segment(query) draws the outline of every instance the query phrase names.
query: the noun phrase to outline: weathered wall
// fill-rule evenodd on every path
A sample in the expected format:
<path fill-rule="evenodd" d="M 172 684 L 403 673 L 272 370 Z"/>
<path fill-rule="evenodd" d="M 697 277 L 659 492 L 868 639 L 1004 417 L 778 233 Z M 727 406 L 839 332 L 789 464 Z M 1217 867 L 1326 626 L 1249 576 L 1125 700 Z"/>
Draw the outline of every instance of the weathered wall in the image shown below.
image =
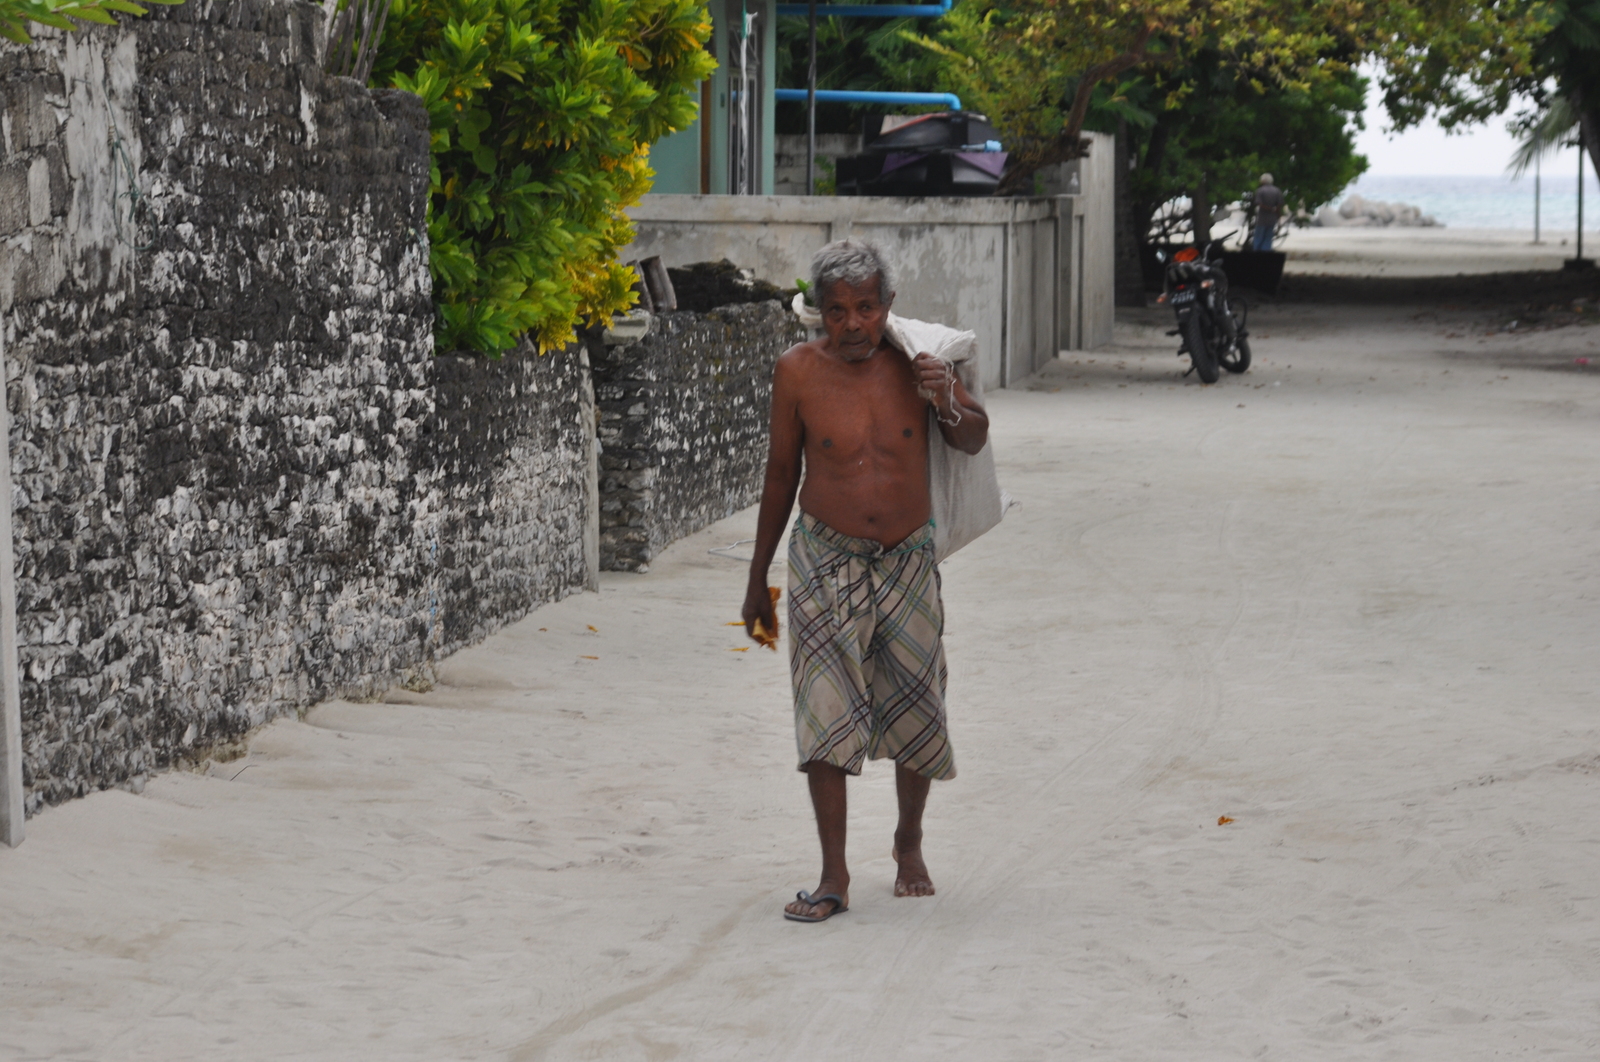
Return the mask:
<path fill-rule="evenodd" d="M 775 195 L 806 195 L 806 167 L 807 137 L 803 135 L 782 135 L 775 137 L 774 190 Z M 814 174 L 819 182 L 833 175 L 839 157 L 861 154 L 863 137 L 859 134 L 819 134 L 816 138 L 816 158 L 819 164 Z"/>
<path fill-rule="evenodd" d="M 772 367 L 779 353 L 808 337 L 793 313 L 775 301 L 721 307 L 707 314 L 674 313 L 657 316 L 652 332 L 637 344 L 609 347 L 591 345 L 595 392 L 600 418 L 600 565 L 609 570 L 648 571 L 650 561 L 666 544 L 758 501 L 765 467 Z"/>
<path fill-rule="evenodd" d="M 992 390 L 1028 376 L 1082 336 L 1109 335 L 1111 303 L 1086 303 L 1085 328 L 1073 330 L 1079 315 L 1070 301 L 1079 289 L 1072 274 L 1081 260 L 1090 290 L 1102 272 L 1109 292 L 1112 264 L 1108 247 L 1102 264 L 1093 238 L 1082 243 L 1082 257 L 1072 250 L 1077 217 L 1084 214 L 1087 197 L 996 198 L 939 198 L 649 195 L 629 211 L 638 232 L 624 258 L 660 256 L 668 266 L 727 258 L 780 285 L 807 275 L 812 254 L 827 241 L 854 236 L 877 242 L 898 272 L 896 312 L 908 317 L 936 321 L 976 332 L 984 387 Z"/>
<path fill-rule="evenodd" d="M 594 411 L 586 350 L 578 345 L 540 356 L 525 348 L 498 360 L 447 355 L 432 359 L 436 411 L 428 438 L 438 441 L 434 539 L 439 543 L 428 610 L 441 610 L 435 651 L 441 654 L 477 641 L 543 603 L 563 597 L 591 582 L 595 566 L 592 550 L 590 466 L 594 457 Z"/>
<path fill-rule="evenodd" d="M 1085 133 L 1090 142 L 1089 156 L 1075 161 L 1080 180 L 1081 192 L 1075 208 L 1074 257 L 1076 271 L 1073 279 L 1074 333 L 1078 337 L 1077 348 L 1092 349 L 1112 342 L 1115 300 L 1116 150 L 1115 136 L 1103 133 Z"/>
<path fill-rule="evenodd" d="M 427 180 L 427 118 L 416 98 L 323 77 L 316 64 L 322 15 L 315 5 L 291 0 L 192 0 L 114 29 L 93 29 L 0 49 L 5 105 L 0 180 L 0 306 L 6 328 L 26 787 L 30 808 L 129 780 L 332 694 L 376 690 L 540 603 L 581 587 L 587 577 L 581 535 L 593 412 L 582 408 L 582 352 L 490 362 L 433 359 L 424 208 Z"/>

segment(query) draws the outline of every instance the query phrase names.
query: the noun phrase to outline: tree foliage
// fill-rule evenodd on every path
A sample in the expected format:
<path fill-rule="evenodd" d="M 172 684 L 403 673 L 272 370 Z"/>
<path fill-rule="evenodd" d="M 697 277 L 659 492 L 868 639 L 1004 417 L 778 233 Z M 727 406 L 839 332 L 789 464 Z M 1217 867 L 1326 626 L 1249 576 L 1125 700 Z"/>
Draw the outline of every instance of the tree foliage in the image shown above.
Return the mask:
<path fill-rule="evenodd" d="M 141 0 L 140 4 L 126 0 L 0 0 L 0 36 L 18 43 L 27 44 L 31 39 L 26 27 L 30 22 L 66 30 L 78 28 L 73 20 L 104 24 L 115 24 L 113 13 L 143 15 L 147 11 L 141 4 L 178 4 L 184 0 Z"/>
<path fill-rule="evenodd" d="M 1138 73 L 1178 68 L 1207 54 L 1256 91 L 1308 92 L 1348 75 L 1362 57 L 1375 57 L 1384 67 L 1383 91 L 1392 113 L 1403 127 L 1433 110 L 1459 122 L 1490 111 L 1508 79 L 1531 70 L 1531 49 L 1542 28 L 1538 6 L 1514 0 L 1129 0 L 962 0 L 923 44 L 946 58 L 947 85 L 996 123 L 1013 154 L 1005 189 L 1024 188 L 1038 167 L 1076 157 L 1096 88 Z M 1164 108 L 1176 109 L 1196 87 L 1191 79 L 1167 76 Z"/>
<path fill-rule="evenodd" d="M 704 45 L 712 29 L 703 0 L 394 0 L 373 80 L 420 95 L 432 119 L 432 166 L 429 222 L 438 350 L 501 352 L 530 334 L 543 350 L 569 342 L 580 321 L 603 319 L 631 304 L 632 271 L 616 262 L 616 251 L 632 239 L 631 224 L 622 212 L 649 189 L 648 146 L 662 136 L 691 124 L 697 111 L 692 92 L 715 66 Z"/>
<path fill-rule="evenodd" d="M 1513 89 L 1532 104 L 1512 121 L 1512 128 L 1526 139 L 1513 162 L 1513 168 L 1527 169 L 1536 155 L 1564 143 L 1572 143 L 1579 131 L 1595 170 L 1600 173 L 1600 0 L 1553 0 L 1544 7 L 1548 31 L 1535 47 L 1532 73 L 1513 82 Z"/>
<path fill-rule="evenodd" d="M 1119 87 L 1117 95 L 1128 104 L 1091 109 L 1090 125 L 1103 124 L 1107 114 L 1120 112 L 1133 166 L 1127 177 L 1131 232 L 1143 236 L 1157 211 L 1177 197 L 1191 202 L 1191 230 L 1199 243 L 1208 240 L 1212 208 L 1245 200 L 1255 189 L 1260 173 L 1270 172 L 1285 191 L 1290 209 L 1312 210 L 1333 198 L 1366 169 L 1366 159 L 1355 151 L 1354 134 L 1361 126 L 1366 81 L 1353 72 L 1311 82 L 1304 87 L 1259 87 L 1223 64 L 1217 56 L 1202 53 L 1179 68 L 1159 68 L 1151 79 L 1140 78 Z M 1162 106 L 1161 101 L 1177 97 L 1177 106 Z M 1182 81 L 1181 92 L 1171 82 Z"/>
<path fill-rule="evenodd" d="M 1536 165 L 1537 160 L 1549 152 L 1569 143 L 1579 121 L 1577 109 L 1569 98 L 1561 95 L 1552 95 L 1547 99 L 1540 101 L 1537 107 L 1519 116 L 1511 125 L 1521 139 L 1507 167 L 1512 177 L 1519 178 Z"/>
<path fill-rule="evenodd" d="M 917 44 L 917 34 L 932 27 L 934 20 L 913 18 L 863 19 L 828 17 L 822 4 L 817 22 L 818 88 L 875 91 L 940 91 L 942 60 Z M 788 16 L 778 19 L 776 84 L 786 87 L 805 87 L 808 70 L 809 34 L 807 17 Z M 818 133 L 858 133 L 861 114 L 882 111 L 882 105 L 833 104 L 819 103 L 816 108 Z M 804 103 L 778 103 L 777 132 L 793 134 L 805 132 Z M 914 114 L 943 109 L 937 106 L 905 106 L 896 110 Z"/>
<path fill-rule="evenodd" d="M 1537 77 L 1539 41 L 1548 33 L 1553 10 L 1566 0 L 1434 0 L 1414 5 L 1390 0 L 1378 9 L 1381 16 L 1360 39 L 1363 49 L 1380 65 L 1379 86 L 1385 107 L 1396 129 L 1403 130 L 1431 115 L 1446 129 L 1477 123 L 1504 112 L 1531 77 Z"/>
<path fill-rule="evenodd" d="M 1542 152 L 1574 141 L 1579 130 L 1593 165 L 1600 171 L 1600 0 L 1505 0 L 1506 18 L 1517 12 L 1526 37 L 1532 36 L 1525 61 L 1514 65 L 1487 64 L 1464 75 L 1461 64 L 1419 48 L 1406 62 L 1385 54 L 1389 64 L 1383 79 L 1385 103 L 1398 128 L 1404 128 L 1432 110 L 1447 129 L 1502 114 L 1521 101 L 1525 106 L 1510 125 L 1524 141 L 1510 163 L 1514 173 L 1523 172 Z"/>

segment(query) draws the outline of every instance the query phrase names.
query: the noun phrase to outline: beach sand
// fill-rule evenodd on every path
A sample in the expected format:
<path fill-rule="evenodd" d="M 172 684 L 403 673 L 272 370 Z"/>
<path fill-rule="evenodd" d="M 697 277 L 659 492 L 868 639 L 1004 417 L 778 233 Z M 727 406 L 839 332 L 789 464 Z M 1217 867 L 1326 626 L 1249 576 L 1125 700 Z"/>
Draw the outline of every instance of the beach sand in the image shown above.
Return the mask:
<path fill-rule="evenodd" d="M 744 566 L 706 551 L 753 535 L 753 509 L 673 545 L 647 575 L 605 574 L 599 590 L 548 607 L 446 662 L 431 693 L 392 692 L 385 703 L 329 703 L 258 733 L 246 758 L 45 810 L 19 850 L 0 850 L 0 1056 L 7 1059 L 522 1060 L 1110 1059 L 1131 1062 L 1345 1059 L 1463 1062 L 1512 1056 L 1581 1061 L 1600 1057 L 1600 721 L 1596 711 L 1596 632 L 1600 630 L 1600 365 L 1600 328 L 1489 336 L 1469 313 L 1278 304 L 1253 318 L 1256 369 L 1208 389 L 1183 378 L 1160 311 L 1127 313 L 1113 348 L 1065 356 L 1023 387 L 990 396 L 1002 482 L 1021 502 L 1000 527 L 944 565 L 956 780 L 934 786 L 925 843 L 937 897 L 892 898 L 893 772 L 876 762 L 851 789 L 852 910 L 818 926 L 783 921 L 781 904 L 816 883 L 815 833 L 794 752 L 785 657 L 751 648 L 736 626 Z"/>
<path fill-rule="evenodd" d="M 1576 231 L 1542 231 L 1540 244 L 1534 244 L 1532 231 L 1453 228 L 1336 228 L 1296 228 L 1275 248 L 1288 254 L 1286 273 L 1408 277 L 1562 269 L 1562 261 L 1576 256 Z M 1600 257 L 1600 232 L 1584 232 L 1584 257 Z"/>

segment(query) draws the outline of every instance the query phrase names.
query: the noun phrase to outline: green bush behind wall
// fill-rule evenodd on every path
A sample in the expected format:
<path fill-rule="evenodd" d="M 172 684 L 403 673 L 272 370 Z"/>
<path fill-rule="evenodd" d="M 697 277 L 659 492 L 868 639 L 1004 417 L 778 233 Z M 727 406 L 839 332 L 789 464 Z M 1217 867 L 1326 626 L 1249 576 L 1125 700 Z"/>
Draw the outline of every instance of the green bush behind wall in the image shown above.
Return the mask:
<path fill-rule="evenodd" d="M 530 334 L 543 350 L 569 343 L 579 322 L 602 319 L 631 305 L 632 271 L 615 260 L 633 235 L 624 211 L 650 188 L 649 144 L 695 120 L 695 91 L 716 65 L 704 47 L 712 29 L 704 0 L 394 0 L 372 81 L 421 95 L 431 116 L 433 162 L 429 230 L 436 307 L 436 350 L 500 353 Z"/>

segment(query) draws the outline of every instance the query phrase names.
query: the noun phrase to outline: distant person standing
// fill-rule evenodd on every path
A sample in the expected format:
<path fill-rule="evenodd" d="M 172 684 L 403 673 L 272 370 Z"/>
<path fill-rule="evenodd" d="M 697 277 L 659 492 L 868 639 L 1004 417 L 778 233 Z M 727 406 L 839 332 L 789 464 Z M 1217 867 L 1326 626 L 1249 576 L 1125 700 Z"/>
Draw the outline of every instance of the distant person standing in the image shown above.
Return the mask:
<path fill-rule="evenodd" d="M 1272 174 L 1261 174 L 1258 189 L 1254 192 L 1255 222 L 1252 250 L 1260 252 L 1270 252 L 1278 222 L 1283 212 L 1285 201 L 1284 193 L 1274 185 Z"/>

